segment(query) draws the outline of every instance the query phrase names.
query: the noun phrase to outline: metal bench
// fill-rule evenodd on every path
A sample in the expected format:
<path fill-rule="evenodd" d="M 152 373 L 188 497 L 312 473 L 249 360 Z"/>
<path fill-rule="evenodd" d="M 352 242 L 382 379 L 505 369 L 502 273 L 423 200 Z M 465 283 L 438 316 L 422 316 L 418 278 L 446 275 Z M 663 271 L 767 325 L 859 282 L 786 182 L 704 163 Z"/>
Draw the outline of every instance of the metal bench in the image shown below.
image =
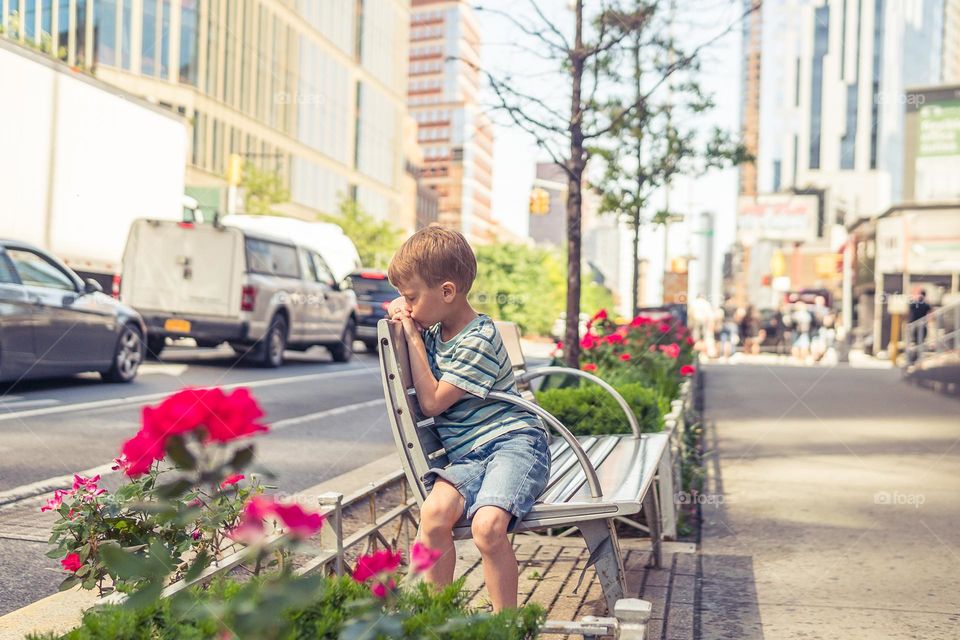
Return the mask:
<path fill-rule="evenodd" d="M 671 412 L 664 417 L 664 432 L 670 436 L 671 446 L 665 450 L 660 462 L 657 478 L 657 500 L 655 505 L 645 504 L 644 513 L 650 526 L 644 528 L 631 519 L 621 518 L 617 519 L 632 527 L 642 529 L 651 536 L 654 566 L 660 567 L 660 539 L 675 540 L 677 536 L 677 519 L 674 489 L 680 486 L 679 466 L 673 464 L 679 454 L 679 444 L 680 431 L 677 426 L 682 419 L 681 400 L 673 400 Z M 565 366 L 541 366 L 530 370 L 523 352 L 519 327 L 514 322 L 496 321 L 496 325 L 511 362 L 518 387 L 522 397 L 536 403 L 531 383 L 536 379 L 551 375 L 561 375 L 579 378 L 600 386 L 618 402 L 634 437 L 641 437 L 641 428 L 635 415 L 623 397 L 608 383 L 594 374 Z"/>
<path fill-rule="evenodd" d="M 643 509 L 653 523 L 658 523 L 656 496 L 651 490 L 665 451 L 669 450 L 669 434 L 662 433 L 575 437 L 560 421 L 530 400 L 505 393 L 491 392 L 487 397 L 492 401 L 507 402 L 539 416 L 548 427 L 559 435 L 551 444 L 551 470 L 548 485 L 530 512 L 512 525 L 511 532 L 536 531 L 557 527 L 577 526 L 590 552 L 587 566 L 594 566 L 603 591 L 608 610 L 612 615 L 616 601 L 623 598 L 626 588 L 623 563 L 614 522 L 615 518 L 639 513 Z M 433 419 L 425 417 L 419 410 L 409 365 L 407 344 L 400 325 L 381 320 L 378 325 L 378 342 L 382 378 L 389 419 L 407 479 L 418 504 L 422 505 L 428 493 L 421 478 L 428 469 L 447 465 L 447 457 L 433 426 Z M 454 527 L 454 538 L 459 539 L 471 538 L 470 523 L 464 519 Z M 658 531 L 654 542 L 659 542 Z"/>

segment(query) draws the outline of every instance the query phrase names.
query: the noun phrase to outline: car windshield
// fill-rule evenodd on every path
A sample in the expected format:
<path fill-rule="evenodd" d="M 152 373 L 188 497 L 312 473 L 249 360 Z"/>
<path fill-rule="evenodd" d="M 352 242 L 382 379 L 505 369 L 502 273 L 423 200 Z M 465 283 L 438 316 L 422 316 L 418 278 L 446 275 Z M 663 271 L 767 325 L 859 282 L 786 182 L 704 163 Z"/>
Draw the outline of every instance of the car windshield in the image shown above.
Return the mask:
<path fill-rule="evenodd" d="M 396 289 L 390 284 L 389 279 L 383 278 L 366 278 L 356 275 L 350 277 L 350 284 L 357 294 L 371 294 L 369 295 L 384 294 L 397 295 Z"/>

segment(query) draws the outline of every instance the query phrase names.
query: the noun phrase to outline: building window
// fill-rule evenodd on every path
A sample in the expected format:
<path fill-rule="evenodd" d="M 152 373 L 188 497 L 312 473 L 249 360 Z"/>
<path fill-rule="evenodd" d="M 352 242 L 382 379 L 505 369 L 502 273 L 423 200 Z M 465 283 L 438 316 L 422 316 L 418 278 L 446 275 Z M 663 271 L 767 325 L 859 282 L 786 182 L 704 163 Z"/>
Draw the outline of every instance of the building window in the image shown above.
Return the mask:
<path fill-rule="evenodd" d="M 101 0 L 95 4 L 94 34 L 94 58 L 95 64 L 101 64 L 113 66 L 117 65 L 116 37 L 117 15 L 117 0 Z"/>
<path fill-rule="evenodd" d="M 875 21 L 873 39 L 872 99 L 871 116 L 870 151 L 870 169 L 877 169 L 878 144 L 880 92 L 880 78 L 883 54 L 884 22 L 884 15 L 885 5 L 884 0 L 875 0 Z"/>
<path fill-rule="evenodd" d="M 141 74 L 150 76 L 155 75 L 158 67 L 156 57 L 156 48 L 157 4 L 156 0 L 147 0 L 143 3 L 142 10 L 142 32 L 141 55 Z"/>
<path fill-rule="evenodd" d="M 165 79 L 169 77 L 169 59 L 170 55 L 169 46 L 170 16 L 171 9 L 170 0 L 162 0 L 159 7 L 161 13 L 160 20 L 160 44 L 159 69 L 161 78 Z"/>
<path fill-rule="evenodd" d="M 198 34 L 198 16 L 196 0 L 183 0 L 181 11 L 179 68 L 178 76 L 181 83 L 197 86 L 198 78 L 198 51 L 199 47 Z"/>
<path fill-rule="evenodd" d="M 815 8 L 815 26 L 811 89 L 810 124 L 810 146 L 809 169 L 820 169 L 822 122 L 823 60 L 828 51 L 829 25 L 829 6 Z"/>

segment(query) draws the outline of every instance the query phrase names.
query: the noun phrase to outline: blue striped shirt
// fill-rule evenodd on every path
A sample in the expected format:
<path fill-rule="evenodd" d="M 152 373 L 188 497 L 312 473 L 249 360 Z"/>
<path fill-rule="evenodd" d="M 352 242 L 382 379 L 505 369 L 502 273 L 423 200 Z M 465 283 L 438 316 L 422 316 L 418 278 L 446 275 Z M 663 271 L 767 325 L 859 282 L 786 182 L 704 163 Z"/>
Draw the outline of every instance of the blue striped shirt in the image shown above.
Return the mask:
<path fill-rule="evenodd" d="M 423 337 L 431 369 L 436 378 L 467 391 L 466 395 L 435 418 L 435 427 L 451 462 L 472 450 L 503 434 L 514 430 L 533 426 L 544 428 L 539 418 L 513 405 L 483 400 L 491 390 L 508 393 L 519 396 L 510 360 L 494 322 L 485 314 L 480 314 L 450 340 L 443 342 L 439 323 L 426 330 Z"/>

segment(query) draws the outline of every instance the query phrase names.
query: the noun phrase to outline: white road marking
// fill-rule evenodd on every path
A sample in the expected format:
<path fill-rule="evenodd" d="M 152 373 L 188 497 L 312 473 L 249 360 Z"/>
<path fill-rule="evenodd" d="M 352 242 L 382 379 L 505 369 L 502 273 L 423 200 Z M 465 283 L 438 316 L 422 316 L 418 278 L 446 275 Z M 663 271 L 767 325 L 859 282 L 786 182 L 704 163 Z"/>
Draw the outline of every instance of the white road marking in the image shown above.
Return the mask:
<path fill-rule="evenodd" d="M 17 487 L 0 493 L 0 510 L 4 506 L 59 489 L 63 489 L 72 485 L 74 473 L 38 481 Z M 319 411 L 313 413 L 277 421 L 270 424 L 271 432 L 305 423 L 310 421 L 342 414 L 379 405 L 385 402 L 382 398 L 370 400 Z M 112 462 L 76 472 L 76 474 L 87 477 L 99 474 L 104 477 L 117 472 L 112 469 L 113 463 Z"/>
<path fill-rule="evenodd" d="M 5 413 L 0 413 L 0 421 L 30 417 L 41 415 L 49 415 L 71 411 L 82 411 L 88 409 L 100 409 L 140 403 L 164 398 L 170 395 L 173 391 L 166 391 L 157 393 L 111 399 L 107 399 L 20 411 L 9 411 Z M 334 376 L 343 377 L 365 374 L 369 375 L 374 369 L 351 369 L 296 376 L 218 385 L 221 389 L 231 389 L 240 387 L 255 388 L 286 384 L 307 381 Z"/>
<path fill-rule="evenodd" d="M 6 399 L 0 402 L 0 410 L 12 411 L 22 409 L 28 407 L 35 407 L 55 405 L 59 404 L 61 401 L 47 397 L 46 399 L 20 400 L 11 402 Z"/>

